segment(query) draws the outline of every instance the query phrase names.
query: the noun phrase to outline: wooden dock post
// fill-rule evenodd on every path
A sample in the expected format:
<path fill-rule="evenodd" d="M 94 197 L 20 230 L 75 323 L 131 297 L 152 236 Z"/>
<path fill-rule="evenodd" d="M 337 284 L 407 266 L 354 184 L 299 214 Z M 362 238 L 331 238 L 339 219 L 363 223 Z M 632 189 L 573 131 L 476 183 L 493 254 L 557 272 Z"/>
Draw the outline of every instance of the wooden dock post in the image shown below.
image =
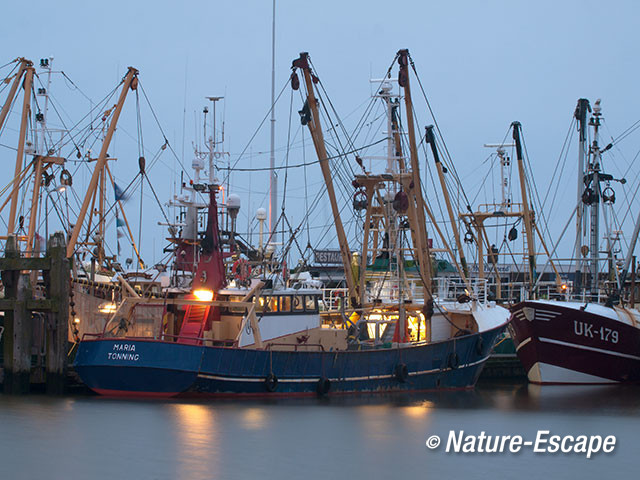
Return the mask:
<path fill-rule="evenodd" d="M 67 347 L 69 320 L 70 262 L 66 255 L 66 245 L 63 232 L 56 232 L 48 238 L 47 249 L 47 255 L 51 260 L 51 269 L 47 272 L 43 272 L 48 299 L 57 307 L 51 311 L 47 312 L 46 345 L 46 393 L 51 394 L 60 394 L 64 392 L 67 369 Z"/>
<path fill-rule="evenodd" d="M 14 299 L 13 308 L 5 312 L 4 321 L 5 330 L 3 335 L 4 347 L 4 393 L 21 394 L 28 393 L 30 388 L 32 320 L 31 322 L 31 313 L 27 308 L 27 302 L 32 299 L 32 290 L 29 275 L 22 273 L 18 270 L 2 271 L 2 279 L 5 289 L 5 298 Z M 17 237 L 11 234 L 6 242 L 5 255 L 6 259 L 19 259 L 20 255 Z"/>
<path fill-rule="evenodd" d="M 46 312 L 45 332 L 46 342 L 45 378 L 47 394 L 58 394 L 64 392 L 67 369 L 67 346 L 69 319 L 70 285 L 70 261 L 66 256 L 65 235 L 61 232 L 57 232 L 50 237 L 45 258 L 31 257 L 21 258 L 16 235 L 10 235 L 7 241 L 4 258 L 0 258 L 0 268 L 5 290 L 5 298 L 0 300 L 0 310 L 5 311 L 3 340 L 4 344 L 4 393 L 29 393 L 31 380 L 37 380 L 38 375 L 31 377 L 32 365 L 31 366 L 33 319 L 31 313 L 35 311 Z M 47 298 L 34 299 L 30 274 L 23 271 L 42 271 Z"/>

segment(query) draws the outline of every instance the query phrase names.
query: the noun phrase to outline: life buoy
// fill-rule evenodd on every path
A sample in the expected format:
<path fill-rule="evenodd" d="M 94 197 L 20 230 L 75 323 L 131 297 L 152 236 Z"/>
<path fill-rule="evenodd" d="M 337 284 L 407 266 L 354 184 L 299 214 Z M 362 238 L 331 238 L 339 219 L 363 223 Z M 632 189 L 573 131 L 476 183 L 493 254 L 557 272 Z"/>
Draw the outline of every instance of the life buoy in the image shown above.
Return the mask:
<path fill-rule="evenodd" d="M 265 381 L 265 386 L 268 392 L 273 392 L 277 389 L 278 383 L 278 379 L 276 375 L 272 373 L 271 373 L 266 376 Z"/>
<path fill-rule="evenodd" d="M 397 365 L 396 366 L 394 370 L 394 376 L 397 381 L 401 383 L 407 382 L 406 381 L 408 377 L 408 368 L 405 363 L 401 363 Z"/>
<path fill-rule="evenodd" d="M 251 267 L 246 259 L 237 259 L 233 264 L 232 269 L 232 273 L 233 277 L 237 282 L 241 284 L 245 284 L 248 280 L 251 273 Z"/>
<path fill-rule="evenodd" d="M 353 198 L 353 206 L 354 210 L 359 211 L 367 209 L 368 201 L 367 193 L 365 189 L 361 187 L 354 193 Z"/>

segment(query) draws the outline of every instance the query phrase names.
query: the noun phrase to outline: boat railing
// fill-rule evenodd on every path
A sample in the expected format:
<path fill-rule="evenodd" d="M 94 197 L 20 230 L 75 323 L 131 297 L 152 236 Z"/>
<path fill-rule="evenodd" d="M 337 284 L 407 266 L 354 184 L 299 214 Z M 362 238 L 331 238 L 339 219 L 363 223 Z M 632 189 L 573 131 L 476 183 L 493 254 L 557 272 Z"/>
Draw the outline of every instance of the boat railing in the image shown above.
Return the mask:
<path fill-rule="evenodd" d="M 293 347 L 294 351 L 298 351 L 298 348 L 307 347 L 314 347 L 319 349 L 324 352 L 325 350 L 323 344 L 318 344 L 302 343 L 298 344 L 282 343 L 271 342 L 266 344 L 265 350 L 272 350 L 272 346 L 285 347 L 289 348 Z"/>
<path fill-rule="evenodd" d="M 434 282 L 434 293 L 438 299 L 445 301 L 456 301 L 465 295 L 482 303 L 487 303 L 488 279 L 473 278 L 465 282 L 461 277 L 448 276 L 446 277 L 435 277 Z M 368 291 L 369 297 L 375 296 L 375 299 L 381 299 L 386 303 L 398 301 L 400 295 L 413 303 L 424 303 L 424 297 L 421 279 L 407 278 L 404 283 L 401 291 L 398 281 L 386 281 L 381 284 L 375 285 Z M 323 311 L 330 312 L 341 312 L 342 304 L 348 296 L 348 288 L 327 288 L 322 290 L 323 294 L 322 299 Z"/>
<path fill-rule="evenodd" d="M 181 343 L 180 340 L 204 344 L 212 346 L 231 347 L 235 345 L 235 340 L 219 340 L 201 337 L 171 335 L 165 334 L 158 336 L 116 336 L 105 333 L 84 333 L 82 337 L 83 342 L 85 338 L 104 339 L 109 339 L 127 341 L 172 341 L 176 343 Z"/>
<path fill-rule="evenodd" d="M 326 288 L 322 290 L 322 304 L 323 308 L 321 310 L 328 312 L 337 312 L 341 311 L 342 306 L 342 302 L 348 297 L 348 288 Z"/>
<path fill-rule="evenodd" d="M 472 278 L 465 282 L 462 278 L 453 276 L 448 276 L 444 277 L 435 277 L 437 295 L 440 300 L 449 301 L 457 301 L 464 296 L 469 297 L 481 303 L 486 303 L 488 297 L 487 294 L 489 284 L 487 279 L 481 278 Z"/>
<path fill-rule="evenodd" d="M 512 303 L 533 299 L 582 302 L 604 303 L 609 296 L 610 292 L 605 289 L 600 289 L 592 294 L 586 286 L 577 291 L 570 283 L 565 285 L 566 288 L 559 287 L 555 281 L 548 281 L 546 282 L 539 282 L 533 295 L 531 295 L 528 282 L 502 282 L 499 289 L 500 295 L 496 295 L 496 300 Z M 498 286 L 493 282 L 488 283 L 488 290 L 494 292 L 498 292 Z"/>

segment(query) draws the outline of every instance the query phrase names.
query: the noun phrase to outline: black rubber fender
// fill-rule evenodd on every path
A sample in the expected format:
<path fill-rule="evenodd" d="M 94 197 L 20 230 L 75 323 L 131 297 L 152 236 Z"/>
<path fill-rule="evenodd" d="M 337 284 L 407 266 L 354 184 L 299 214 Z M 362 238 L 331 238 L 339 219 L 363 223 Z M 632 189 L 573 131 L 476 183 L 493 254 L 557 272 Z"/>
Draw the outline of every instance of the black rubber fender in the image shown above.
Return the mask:
<path fill-rule="evenodd" d="M 480 336 L 479 336 L 476 343 L 475 347 L 476 349 L 476 353 L 481 356 L 484 352 L 484 341 L 482 337 Z"/>
<path fill-rule="evenodd" d="M 276 375 L 272 373 L 269 373 L 265 378 L 265 386 L 268 392 L 272 392 L 276 391 L 278 384 L 278 379 Z"/>
<path fill-rule="evenodd" d="M 448 357 L 448 364 L 449 368 L 453 369 L 457 369 L 459 365 L 459 358 L 456 352 L 451 352 Z"/>
<path fill-rule="evenodd" d="M 318 396 L 323 396 L 329 393 L 329 392 L 331 388 L 331 383 L 329 379 L 325 377 L 320 377 L 316 385 L 316 389 Z"/>
<path fill-rule="evenodd" d="M 403 363 L 399 363 L 401 364 L 397 364 L 394 370 L 394 376 L 397 381 L 401 383 L 405 383 L 408 378 L 408 367 Z"/>

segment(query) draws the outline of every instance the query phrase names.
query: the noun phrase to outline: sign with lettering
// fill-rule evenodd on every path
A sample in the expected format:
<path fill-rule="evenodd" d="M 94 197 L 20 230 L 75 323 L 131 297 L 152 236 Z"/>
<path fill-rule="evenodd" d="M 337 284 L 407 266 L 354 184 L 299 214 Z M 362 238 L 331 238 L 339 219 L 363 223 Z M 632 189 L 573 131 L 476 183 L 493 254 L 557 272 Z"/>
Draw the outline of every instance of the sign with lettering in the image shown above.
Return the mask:
<path fill-rule="evenodd" d="M 107 353 L 109 360 L 121 360 L 138 361 L 140 357 L 136 351 L 135 344 L 123 343 L 114 343 L 113 345 L 112 352 Z"/>
<path fill-rule="evenodd" d="M 338 265 L 342 264 L 341 254 L 339 250 L 314 250 L 315 262 L 317 264 Z"/>

